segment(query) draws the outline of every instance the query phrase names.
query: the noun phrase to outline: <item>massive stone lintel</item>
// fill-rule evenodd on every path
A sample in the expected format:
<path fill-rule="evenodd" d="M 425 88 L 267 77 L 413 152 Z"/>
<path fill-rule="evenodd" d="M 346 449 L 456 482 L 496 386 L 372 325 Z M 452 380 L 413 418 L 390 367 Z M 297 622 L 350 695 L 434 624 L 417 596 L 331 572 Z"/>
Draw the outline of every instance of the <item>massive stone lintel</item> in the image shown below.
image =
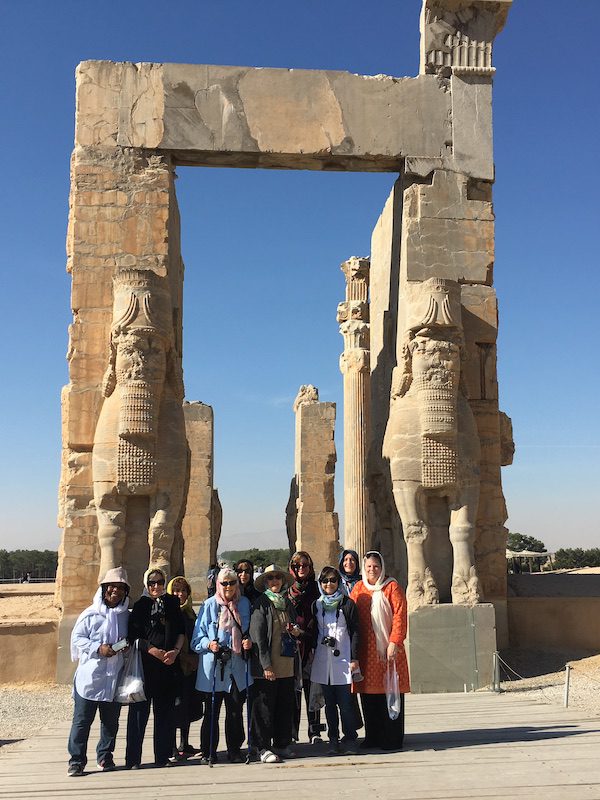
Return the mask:
<path fill-rule="evenodd" d="M 286 514 L 286 524 L 291 549 L 304 550 L 310 552 L 317 570 L 328 564 L 336 564 L 339 550 L 338 533 L 338 517 L 334 510 L 334 485 L 336 454 L 334 436 L 336 405 L 331 402 L 319 402 L 317 389 L 310 385 L 303 385 L 300 389 L 293 406 L 296 415 L 295 432 L 295 475 Z"/>
<path fill-rule="evenodd" d="M 77 115 L 76 146 L 129 147 L 169 151 L 178 163 L 219 166 L 378 171 L 398 170 L 406 156 L 425 159 L 444 158 L 452 135 L 450 120 L 451 99 L 446 87 L 441 87 L 436 76 L 405 78 L 355 75 L 345 72 L 247 68 L 203 65 L 128 63 L 86 61 L 77 68 Z"/>

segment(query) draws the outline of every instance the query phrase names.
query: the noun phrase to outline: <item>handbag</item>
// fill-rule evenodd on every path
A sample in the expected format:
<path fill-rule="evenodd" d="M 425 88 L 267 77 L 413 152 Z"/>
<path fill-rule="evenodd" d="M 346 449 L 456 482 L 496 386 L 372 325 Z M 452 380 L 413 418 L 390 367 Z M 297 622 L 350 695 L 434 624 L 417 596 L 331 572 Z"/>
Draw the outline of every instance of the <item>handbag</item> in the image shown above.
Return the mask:
<path fill-rule="evenodd" d="M 395 720 L 400 716 L 402 697 L 399 688 L 399 682 L 396 664 L 395 660 L 388 661 L 385 678 L 385 691 L 388 711 L 388 715 L 391 720 Z"/>
<path fill-rule="evenodd" d="M 138 640 L 136 640 L 124 657 L 124 664 L 118 680 L 114 701 L 123 704 L 130 704 L 147 700 L 144 690 L 144 676 L 141 655 L 139 648 Z"/>

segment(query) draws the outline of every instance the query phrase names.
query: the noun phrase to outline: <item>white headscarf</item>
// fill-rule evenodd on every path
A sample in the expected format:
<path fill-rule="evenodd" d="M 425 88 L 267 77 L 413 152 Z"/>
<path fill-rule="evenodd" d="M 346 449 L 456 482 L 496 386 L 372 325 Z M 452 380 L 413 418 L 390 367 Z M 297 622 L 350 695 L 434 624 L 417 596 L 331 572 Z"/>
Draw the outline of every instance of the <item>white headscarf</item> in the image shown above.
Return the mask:
<path fill-rule="evenodd" d="M 391 577 L 385 577 L 385 564 L 382 555 L 377 551 L 369 551 L 363 559 L 362 578 L 363 584 L 372 595 L 371 610 L 371 619 L 376 641 L 377 652 L 381 660 L 387 660 L 387 649 L 392 626 L 393 614 L 389 601 L 382 590 L 388 584 L 396 580 Z M 367 557 L 378 557 L 381 562 L 381 574 L 374 584 L 369 583 L 366 573 L 366 565 Z"/>
<path fill-rule="evenodd" d="M 103 587 L 101 584 L 95 594 L 91 605 L 82 612 L 78 618 L 76 624 L 77 625 L 86 617 L 90 615 L 98 615 L 105 618 L 102 630 L 102 643 L 114 644 L 119 638 L 119 630 L 118 619 L 121 614 L 128 612 L 129 602 L 129 596 L 125 597 L 122 603 L 114 608 L 110 608 L 104 601 Z M 114 657 L 107 659 L 106 671 L 108 676 L 114 674 L 121 668 L 122 660 Z M 79 659 L 79 650 L 71 643 L 71 656 L 73 662 Z"/>

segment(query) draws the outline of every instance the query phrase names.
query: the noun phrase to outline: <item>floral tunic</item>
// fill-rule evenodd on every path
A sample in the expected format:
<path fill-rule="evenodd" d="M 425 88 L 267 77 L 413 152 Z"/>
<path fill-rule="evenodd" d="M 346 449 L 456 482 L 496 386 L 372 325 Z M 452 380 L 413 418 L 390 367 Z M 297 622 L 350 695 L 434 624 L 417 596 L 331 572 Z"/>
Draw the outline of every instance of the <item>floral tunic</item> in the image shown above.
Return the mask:
<path fill-rule="evenodd" d="M 371 621 L 371 606 L 372 594 L 360 580 L 351 592 L 351 599 L 357 604 L 359 627 L 359 662 L 364 681 L 353 685 L 353 691 L 368 694 L 385 694 L 386 661 L 381 661 L 377 652 L 375 636 Z M 398 645 L 398 652 L 395 659 L 398 673 L 400 693 L 410 692 L 408 665 L 404 645 L 407 632 L 407 609 L 405 593 L 396 581 L 392 580 L 382 590 L 391 605 L 393 617 L 390 641 Z"/>

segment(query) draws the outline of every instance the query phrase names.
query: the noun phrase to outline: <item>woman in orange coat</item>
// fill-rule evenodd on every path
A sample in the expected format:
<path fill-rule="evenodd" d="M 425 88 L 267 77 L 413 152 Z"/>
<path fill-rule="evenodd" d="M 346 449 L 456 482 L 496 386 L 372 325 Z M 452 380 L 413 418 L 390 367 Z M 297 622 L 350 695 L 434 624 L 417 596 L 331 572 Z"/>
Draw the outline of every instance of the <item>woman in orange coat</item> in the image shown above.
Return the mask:
<path fill-rule="evenodd" d="M 365 738 L 360 747 L 364 749 L 380 748 L 386 750 L 402 750 L 404 734 L 404 694 L 410 691 L 408 667 L 404 646 L 407 629 L 407 610 L 405 593 L 394 578 L 386 577 L 383 557 L 376 551 L 370 551 L 364 556 L 363 563 L 362 580 L 356 584 L 350 596 L 357 606 L 359 625 L 359 664 L 365 680 L 354 684 L 353 689 L 360 693 L 365 724 Z M 399 716 L 393 720 L 389 718 L 386 694 L 386 673 L 391 662 L 395 662 L 398 678 L 398 689 L 401 694 Z"/>

